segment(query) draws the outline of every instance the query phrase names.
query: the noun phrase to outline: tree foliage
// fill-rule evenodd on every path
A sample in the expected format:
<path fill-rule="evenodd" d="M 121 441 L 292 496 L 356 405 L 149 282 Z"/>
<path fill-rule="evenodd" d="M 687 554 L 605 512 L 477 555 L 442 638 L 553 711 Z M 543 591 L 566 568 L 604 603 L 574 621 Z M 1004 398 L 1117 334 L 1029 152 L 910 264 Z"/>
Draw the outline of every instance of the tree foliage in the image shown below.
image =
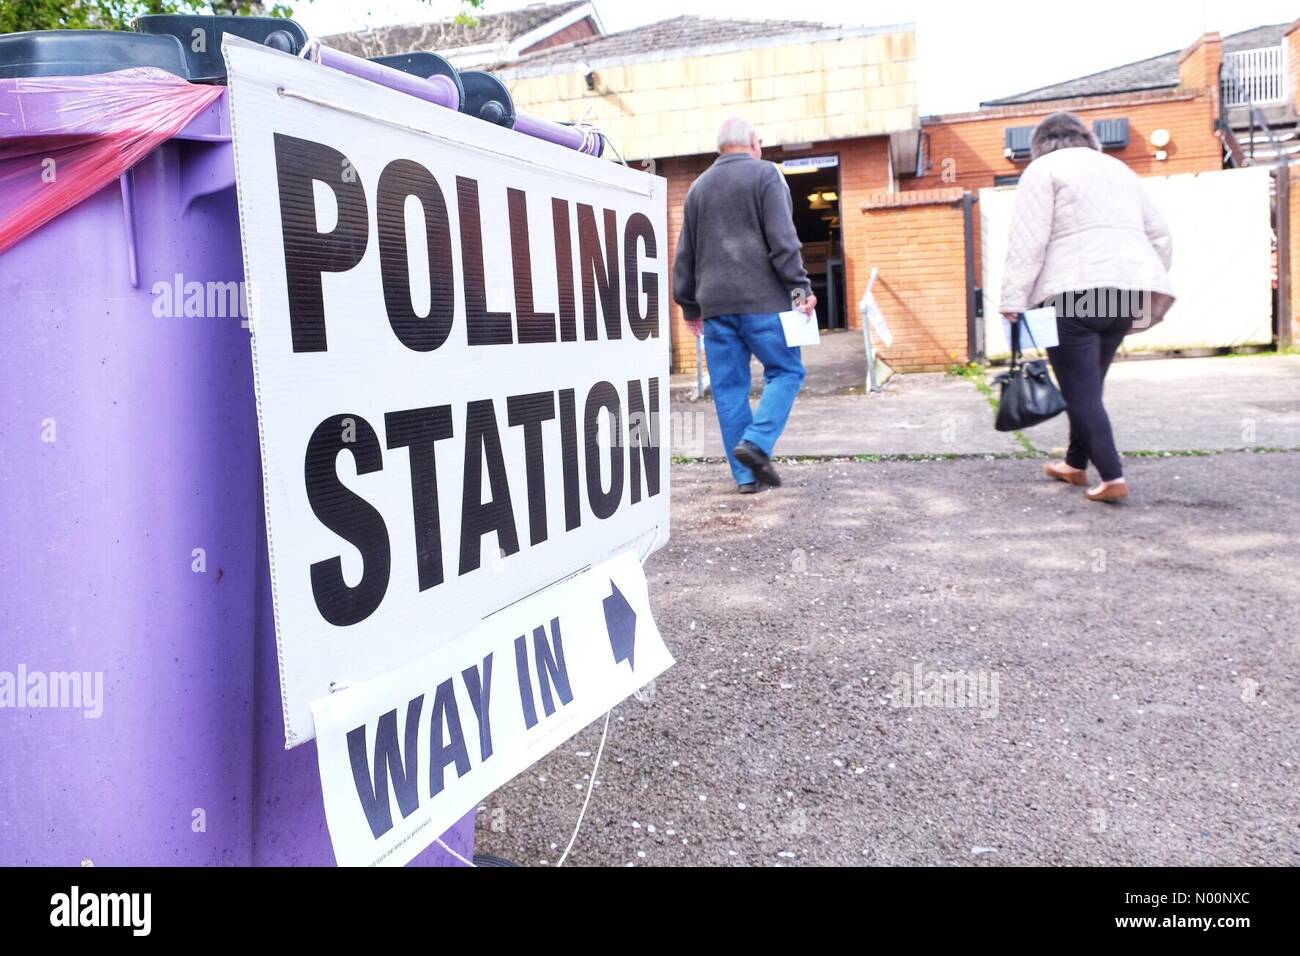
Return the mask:
<path fill-rule="evenodd" d="M 85 29 L 129 30 L 135 17 L 146 14 L 200 14 L 292 16 L 292 8 L 282 3 L 265 4 L 254 0 L 213 0 L 209 3 L 198 0 L 5 0 L 0 5 L 0 33 L 36 30 Z M 458 19 L 471 18 L 473 11 L 482 7 L 486 0 L 424 0 L 434 6 L 449 6 L 456 3 Z"/>

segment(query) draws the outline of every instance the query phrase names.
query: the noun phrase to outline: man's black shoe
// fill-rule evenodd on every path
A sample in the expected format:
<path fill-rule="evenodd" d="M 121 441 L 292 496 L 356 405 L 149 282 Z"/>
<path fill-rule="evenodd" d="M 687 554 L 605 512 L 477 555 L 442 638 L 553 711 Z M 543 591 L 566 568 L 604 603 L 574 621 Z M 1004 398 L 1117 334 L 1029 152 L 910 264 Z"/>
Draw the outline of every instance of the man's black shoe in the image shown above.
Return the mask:
<path fill-rule="evenodd" d="M 781 486 L 781 481 L 768 455 L 753 443 L 743 439 L 734 449 L 735 458 L 751 469 L 759 483 L 773 487 Z"/>
<path fill-rule="evenodd" d="M 738 484 L 737 489 L 738 493 L 744 495 L 750 495 L 758 493 L 759 487 L 756 482 L 751 482 L 749 483 Z"/>

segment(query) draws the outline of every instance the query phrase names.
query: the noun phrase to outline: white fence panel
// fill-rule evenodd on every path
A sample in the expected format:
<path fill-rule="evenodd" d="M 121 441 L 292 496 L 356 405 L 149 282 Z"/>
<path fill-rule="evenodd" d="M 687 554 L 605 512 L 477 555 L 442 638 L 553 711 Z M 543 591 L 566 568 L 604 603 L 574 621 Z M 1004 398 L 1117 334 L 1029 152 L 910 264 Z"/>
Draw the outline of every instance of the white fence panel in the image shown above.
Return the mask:
<path fill-rule="evenodd" d="M 1269 170 L 1263 167 L 1143 178 L 1144 186 L 1169 223 L 1173 239 L 1173 265 L 1171 276 L 1178 299 L 1161 325 L 1126 338 L 1125 350 L 1176 350 L 1266 344 L 1271 343 L 1273 306 Z M 1015 187 L 981 189 L 979 198 L 985 345 L 986 356 L 999 359 L 1009 353 L 998 310 Z"/>

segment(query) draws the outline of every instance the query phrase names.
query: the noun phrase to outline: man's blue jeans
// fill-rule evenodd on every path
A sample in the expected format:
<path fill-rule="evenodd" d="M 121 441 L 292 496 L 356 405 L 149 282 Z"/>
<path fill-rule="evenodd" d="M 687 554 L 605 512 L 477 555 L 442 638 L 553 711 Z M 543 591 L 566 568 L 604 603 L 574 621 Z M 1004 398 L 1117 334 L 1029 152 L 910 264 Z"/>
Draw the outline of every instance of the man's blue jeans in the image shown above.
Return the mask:
<path fill-rule="evenodd" d="M 755 482 L 753 472 L 734 457 L 734 447 L 745 439 L 771 455 L 783 430 L 805 376 L 800 349 L 787 346 L 778 313 L 715 316 L 704 322 L 704 338 L 708 369 L 725 450 L 738 485 Z M 764 367 L 765 385 L 756 414 L 750 407 L 751 355 L 757 357 Z"/>

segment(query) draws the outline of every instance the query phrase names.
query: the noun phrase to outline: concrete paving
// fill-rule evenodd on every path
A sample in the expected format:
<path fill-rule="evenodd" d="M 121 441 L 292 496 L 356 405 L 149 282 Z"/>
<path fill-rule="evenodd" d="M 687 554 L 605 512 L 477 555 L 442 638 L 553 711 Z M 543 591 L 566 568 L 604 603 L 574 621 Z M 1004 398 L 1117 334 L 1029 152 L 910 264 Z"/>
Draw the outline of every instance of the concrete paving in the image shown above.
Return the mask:
<path fill-rule="evenodd" d="M 1269 355 L 1122 361 L 1113 366 L 1107 385 L 1106 399 L 1121 452 L 1214 450 L 1233 448 L 1300 448 L 1300 355 Z M 780 455 L 800 456 L 1016 454 L 1027 450 L 1016 436 L 993 431 L 993 409 L 972 381 L 940 373 L 895 375 L 878 394 L 802 394 L 776 452 Z M 673 450 L 678 456 L 720 458 L 724 450 L 711 401 L 677 401 L 673 405 Z M 1068 429 L 1065 415 L 1023 433 L 1031 449 L 1047 453 L 1066 445 Z M 990 369 L 989 381 L 1001 370 Z"/>
<path fill-rule="evenodd" d="M 805 865 L 809 864 L 1012 865 L 1300 865 L 1300 452 L 1267 449 L 1300 447 L 1300 357 L 1128 361 L 1115 367 L 1107 396 L 1122 447 L 1131 451 L 1242 449 L 1202 455 L 1132 456 L 1125 466 L 1134 494 L 1123 506 L 1093 505 L 1074 487 L 1046 480 L 1015 438 L 992 431 L 992 408 L 972 380 L 950 376 L 901 376 L 882 395 L 814 394 L 801 398 L 780 453 L 812 455 L 932 455 L 941 460 L 781 461 L 784 487 L 749 497 L 736 496 L 726 467 L 714 461 L 673 465 L 672 541 L 646 564 L 656 620 L 678 662 L 647 693 L 616 708 L 590 808 L 569 862 L 582 865 Z M 554 865 L 574 829 L 600 739 L 599 721 L 497 792 L 480 808 L 479 849 L 529 865 Z M 686 413 L 705 456 L 722 454 L 711 403 L 677 402 L 674 413 Z M 1038 450 L 1064 441 L 1063 420 L 1029 432 Z"/>
<path fill-rule="evenodd" d="M 1114 364 L 1107 380 L 1105 398 L 1120 451 L 1151 451 L 1244 448 L 1300 448 L 1300 355 L 1261 355 L 1225 357 L 1127 360 Z M 1068 440 L 1068 424 L 1064 415 L 1025 433 L 1035 446 L 1044 450 L 1064 447 Z"/>
<path fill-rule="evenodd" d="M 736 495 L 718 464 L 675 466 L 672 540 L 647 566 L 656 619 L 677 662 L 644 698 L 616 708 L 587 819 L 569 861 L 577 865 L 1029 865 L 1300 865 L 1300 655 L 1296 619 L 1300 604 L 1300 453 L 1137 459 L 1129 469 L 1135 495 L 1122 507 L 1088 503 L 1079 489 L 1041 479 L 1035 460 L 786 463 L 784 488 L 747 498 Z M 553 865 L 574 829 L 601 734 L 598 722 L 493 795 L 482 807 L 478 847 L 528 865 Z"/>

